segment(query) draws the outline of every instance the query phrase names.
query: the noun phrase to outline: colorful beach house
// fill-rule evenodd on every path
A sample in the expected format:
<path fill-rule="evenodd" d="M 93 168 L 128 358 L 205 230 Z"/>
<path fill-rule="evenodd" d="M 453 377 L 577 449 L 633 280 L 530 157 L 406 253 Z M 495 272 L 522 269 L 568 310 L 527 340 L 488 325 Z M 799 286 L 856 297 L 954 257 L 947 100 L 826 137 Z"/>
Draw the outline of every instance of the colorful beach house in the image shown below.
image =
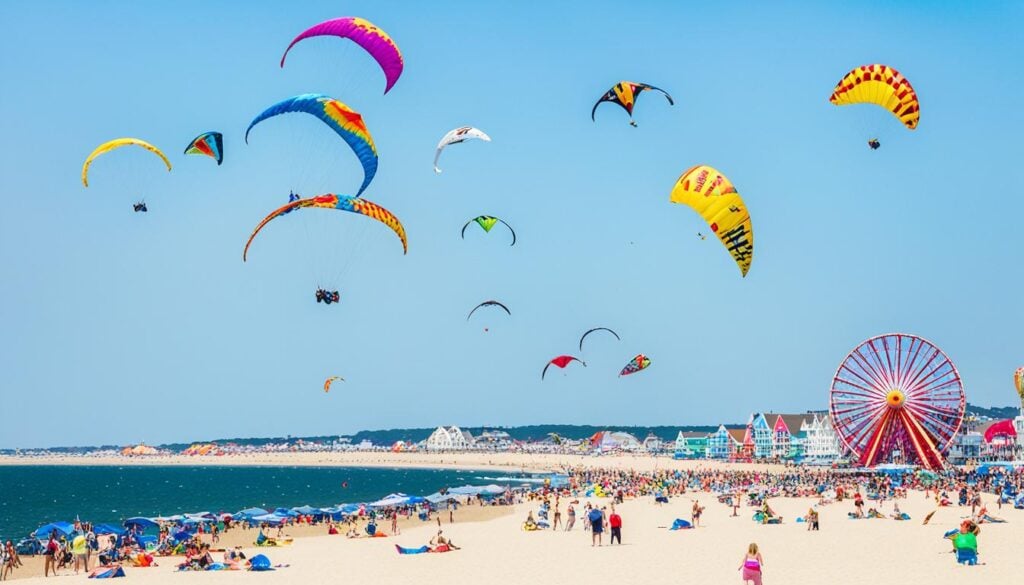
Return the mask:
<path fill-rule="evenodd" d="M 709 438 L 711 435 L 701 432 L 689 432 L 679 431 L 674 444 L 674 458 L 679 459 L 692 459 L 709 457 L 708 452 Z"/>
<path fill-rule="evenodd" d="M 737 447 L 737 443 L 730 433 L 730 431 L 724 425 L 720 425 L 718 429 L 707 437 L 707 442 L 706 457 L 712 459 L 729 459 L 736 451 Z"/>

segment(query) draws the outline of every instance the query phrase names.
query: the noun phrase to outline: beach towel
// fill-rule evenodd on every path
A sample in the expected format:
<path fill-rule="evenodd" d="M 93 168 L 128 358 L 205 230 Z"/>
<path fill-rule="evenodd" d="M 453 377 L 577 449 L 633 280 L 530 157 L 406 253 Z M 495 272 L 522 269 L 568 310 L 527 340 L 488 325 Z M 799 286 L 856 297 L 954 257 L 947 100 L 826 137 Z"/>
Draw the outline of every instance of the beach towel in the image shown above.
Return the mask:
<path fill-rule="evenodd" d="M 273 570 L 271 561 L 265 555 L 259 554 L 251 558 L 250 565 L 250 570 L 255 571 L 269 571 Z"/>
<path fill-rule="evenodd" d="M 94 578 L 98 579 L 113 578 L 125 577 L 125 573 L 120 565 L 114 565 L 112 566 L 103 566 L 95 568 L 88 576 L 88 578 Z"/>
<path fill-rule="evenodd" d="M 796 520 L 797 523 L 804 523 L 805 521 L 806 520 L 802 517 L 798 517 Z"/>
<path fill-rule="evenodd" d="M 902 521 L 911 520 L 911 517 L 906 513 L 902 513 L 897 516 L 894 516 L 894 519 Z"/>
<path fill-rule="evenodd" d="M 690 522 L 683 519 L 675 519 L 669 530 L 676 531 L 674 530 L 688 529 L 692 529 L 693 527 Z"/>
<path fill-rule="evenodd" d="M 403 555 L 410 554 L 420 554 L 430 552 L 429 547 L 425 545 L 418 548 L 408 548 L 402 547 L 396 544 L 395 547 L 398 553 Z"/>

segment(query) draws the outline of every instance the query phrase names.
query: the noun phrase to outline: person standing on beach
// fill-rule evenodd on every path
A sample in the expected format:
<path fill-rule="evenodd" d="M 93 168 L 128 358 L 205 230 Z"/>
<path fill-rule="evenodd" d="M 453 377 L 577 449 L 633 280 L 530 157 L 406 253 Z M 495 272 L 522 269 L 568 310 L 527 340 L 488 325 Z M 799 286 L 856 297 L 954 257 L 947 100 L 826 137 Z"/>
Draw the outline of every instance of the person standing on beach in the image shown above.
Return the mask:
<path fill-rule="evenodd" d="M 553 519 L 552 530 L 557 530 L 561 522 L 561 511 L 559 510 L 557 500 L 554 509 Z"/>
<path fill-rule="evenodd" d="M 565 527 L 565 531 L 571 531 L 575 523 L 576 517 L 576 513 L 574 508 L 572 504 L 570 503 L 567 510 L 567 521 Z"/>
<path fill-rule="evenodd" d="M 89 572 L 87 556 L 88 545 L 86 537 L 84 534 L 79 533 L 72 541 L 71 547 L 74 558 L 74 568 L 75 574 L 79 574 L 80 568 L 84 568 L 85 572 Z"/>
<path fill-rule="evenodd" d="M 702 513 L 703 509 L 700 505 L 698 500 L 695 499 L 692 507 L 691 514 L 691 523 L 695 528 L 700 526 L 700 517 Z"/>
<path fill-rule="evenodd" d="M 54 576 L 57 576 L 55 561 L 59 547 L 56 540 L 56 530 L 52 530 L 44 551 L 45 556 L 44 567 L 44 577 L 48 577 L 51 570 L 53 571 Z"/>
<path fill-rule="evenodd" d="M 603 546 L 602 540 L 603 528 L 603 520 L 604 516 L 600 509 L 594 507 L 589 511 L 587 518 L 589 522 L 592 535 L 592 546 Z"/>
<path fill-rule="evenodd" d="M 751 543 L 745 556 L 739 567 L 742 572 L 742 578 L 744 583 L 753 583 L 753 585 L 762 585 L 762 571 L 764 564 L 762 556 L 756 543 Z"/>
<path fill-rule="evenodd" d="M 610 529 L 610 544 L 615 544 L 617 540 L 621 546 L 621 535 L 622 519 L 613 506 L 608 520 Z"/>

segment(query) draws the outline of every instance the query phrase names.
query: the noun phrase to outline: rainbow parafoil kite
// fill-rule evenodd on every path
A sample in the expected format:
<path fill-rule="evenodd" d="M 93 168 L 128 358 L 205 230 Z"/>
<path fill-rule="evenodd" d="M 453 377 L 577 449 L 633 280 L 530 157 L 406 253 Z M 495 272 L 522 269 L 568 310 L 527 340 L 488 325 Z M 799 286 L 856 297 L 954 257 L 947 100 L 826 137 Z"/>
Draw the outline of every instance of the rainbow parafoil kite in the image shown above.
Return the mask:
<path fill-rule="evenodd" d="M 632 359 L 621 369 L 619 376 L 629 375 L 640 371 L 650 366 L 651 360 L 643 354 L 639 354 Z"/>
<path fill-rule="evenodd" d="M 590 329 L 583 334 L 580 339 L 579 344 L 579 348 L 581 352 L 583 348 L 583 343 L 586 338 L 592 333 L 599 331 L 605 331 L 612 334 L 616 339 L 621 341 L 621 339 L 617 333 L 609 328 L 603 327 L 599 327 Z"/>
<path fill-rule="evenodd" d="M 95 148 L 88 156 L 83 165 L 81 176 L 82 182 L 85 187 L 88 187 L 88 172 L 94 160 L 98 157 L 113 150 L 126 146 L 133 145 L 138 146 L 155 154 L 165 163 L 168 171 L 171 171 L 172 166 L 168 159 L 162 151 L 148 142 L 135 138 L 126 137 L 112 140 L 104 143 Z"/>
<path fill-rule="evenodd" d="M 280 61 L 280 65 L 283 69 L 288 52 L 299 42 L 308 38 L 320 36 L 331 36 L 349 39 L 364 49 L 376 60 L 386 77 L 385 95 L 394 85 L 403 71 L 404 63 L 402 55 L 396 44 L 388 34 L 365 19 L 354 17 L 341 17 L 319 23 L 302 32 L 290 43 Z"/>
<path fill-rule="evenodd" d="M 510 311 L 503 303 L 495 300 L 488 300 L 479 304 L 472 309 L 467 316 L 467 322 L 471 317 L 475 311 L 483 307 L 488 307 L 495 306 L 499 307 L 505 311 L 508 315 L 512 315 Z"/>
<path fill-rule="evenodd" d="M 203 133 L 192 140 L 184 152 L 185 155 L 194 154 L 208 156 L 216 160 L 218 166 L 221 165 L 223 158 L 223 135 L 219 132 L 212 131 Z"/>
<path fill-rule="evenodd" d="M 830 102 L 835 105 L 845 105 L 861 103 L 870 103 L 878 105 L 888 110 L 902 122 L 911 131 L 917 127 L 920 117 L 920 106 L 917 95 L 909 81 L 895 69 L 881 64 L 871 64 L 857 67 L 844 76 L 836 86 L 830 98 Z"/>
<path fill-rule="evenodd" d="M 344 378 L 337 376 L 332 376 L 327 379 L 324 383 L 324 392 L 327 393 L 335 381 L 344 381 Z"/>
<path fill-rule="evenodd" d="M 674 101 L 668 93 L 661 89 L 647 84 L 628 81 L 620 81 L 603 95 L 595 104 L 592 110 L 592 120 L 595 120 L 596 110 L 601 103 L 607 102 L 616 104 L 626 110 L 630 117 L 629 124 L 635 127 L 638 126 L 632 116 L 635 104 L 640 94 L 646 91 L 657 91 L 662 93 L 666 98 L 670 105 L 674 105 Z"/>
<path fill-rule="evenodd" d="M 405 229 L 396 216 L 386 209 L 370 201 L 356 197 L 332 194 L 326 194 L 308 198 L 295 200 L 273 211 L 260 222 L 254 230 L 247 242 L 243 251 L 243 261 L 247 260 L 247 252 L 256 235 L 272 220 L 296 209 L 309 207 L 314 208 L 341 210 L 364 215 L 377 220 L 392 229 L 400 239 L 403 246 L 403 253 L 407 253 L 407 242 Z"/>
<path fill-rule="evenodd" d="M 561 355 L 552 359 L 547 363 L 542 371 L 542 380 L 543 380 L 549 367 L 553 365 L 561 369 L 563 369 L 569 364 L 574 361 L 578 362 L 586 368 L 586 363 L 578 358 L 568 355 Z"/>
<path fill-rule="evenodd" d="M 745 277 L 752 263 L 754 239 L 751 220 L 746 205 L 731 182 L 719 171 L 707 165 L 699 165 L 691 168 L 681 175 L 670 194 L 670 202 L 687 205 L 697 212 L 709 225 L 711 230 L 727 248 Z"/>
<path fill-rule="evenodd" d="M 516 239 L 516 234 L 510 225 L 505 221 L 493 216 L 481 215 L 466 222 L 461 232 L 462 239 L 465 239 L 465 232 L 469 225 L 474 222 L 478 224 L 485 232 L 489 233 L 494 226 L 498 223 L 505 225 L 511 233 L 512 239 L 510 246 L 514 246 Z"/>
<path fill-rule="evenodd" d="M 1022 402 L 1022 405 L 1024 405 L 1024 366 L 1016 370 L 1014 374 L 1014 380 L 1015 388 Z"/>
<path fill-rule="evenodd" d="M 322 94 L 303 94 L 286 99 L 268 108 L 253 120 L 246 131 L 245 139 L 247 144 L 249 134 L 253 127 L 262 121 L 281 114 L 296 112 L 306 113 L 317 117 L 335 132 L 350 146 L 362 165 L 364 172 L 364 179 L 356 195 L 360 196 L 372 180 L 377 170 L 378 156 L 374 142 L 360 114 L 338 100 Z"/>
<path fill-rule="evenodd" d="M 449 145 L 454 144 L 458 144 L 470 139 L 478 139 L 486 142 L 490 142 L 491 138 L 481 130 L 473 127 L 466 126 L 451 130 L 443 136 L 437 146 L 434 161 L 434 171 L 439 174 L 443 171 L 438 167 L 439 158 L 443 150 Z"/>

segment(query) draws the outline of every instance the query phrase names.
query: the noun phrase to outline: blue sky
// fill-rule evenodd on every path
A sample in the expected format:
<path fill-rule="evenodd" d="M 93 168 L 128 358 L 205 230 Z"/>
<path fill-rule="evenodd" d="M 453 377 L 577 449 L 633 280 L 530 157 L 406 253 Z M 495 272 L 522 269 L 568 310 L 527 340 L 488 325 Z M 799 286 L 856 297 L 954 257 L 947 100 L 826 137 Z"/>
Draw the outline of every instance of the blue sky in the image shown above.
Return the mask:
<path fill-rule="evenodd" d="M 1012 370 L 1023 362 L 1024 284 L 1017 220 L 1024 213 L 1020 157 L 1020 3 L 887 2 L 829 3 L 639 2 L 624 11 L 623 3 L 335 2 L 14 2 L 0 3 L 0 102 L 6 138 L 0 145 L 0 324 L 0 447 L 172 441 L 237 436 L 335 434 L 365 429 L 446 424 L 507 425 L 547 422 L 609 424 L 709 424 L 744 420 L 751 410 L 825 408 L 832 375 L 844 356 L 867 337 L 897 330 L 931 339 L 957 363 L 971 403 L 1013 405 Z M 293 190 L 349 193 L 361 183 L 361 170 L 344 145 L 314 122 L 295 115 L 265 122 L 242 141 L 247 122 L 273 102 L 306 91 L 332 94 L 363 113 L 380 151 L 380 170 L 364 196 L 391 209 L 408 228 L 408 257 L 385 227 L 333 211 L 286 217 L 260 235 L 243 265 L 240 252 L 251 228 Z M 695 213 L 666 199 L 679 173 L 701 162 L 719 168 L 735 182 L 751 211 L 756 236 L 754 265 L 744 280 L 720 243 L 695 237 L 705 226 Z M 921 126 L 910 133 L 879 107 L 832 107 L 826 98 L 851 67 L 872 62 L 890 63 L 910 79 L 922 100 Z M 390 33 L 405 54 L 405 72 L 388 96 L 377 64 L 348 42 L 320 38 L 295 47 L 284 70 L 277 63 L 292 36 L 318 21 L 344 15 L 364 16 Z M 175 167 L 170 174 L 143 153 L 117 153 L 95 165 L 89 190 L 78 182 L 82 161 L 97 143 L 134 135 L 164 148 Z M 591 123 L 592 103 L 620 78 L 652 83 L 673 93 L 674 108 L 653 94 L 641 97 L 632 129 L 624 112 L 605 104 Z M 612 326 L 624 339 L 588 339 L 586 369 L 555 370 L 541 383 L 540 370 L 553 355 L 576 352 L 582 330 Z M 461 124 L 483 128 L 494 142 L 457 145 L 444 152 L 440 177 L 430 169 L 435 145 L 443 133 Z M 207 129 L 225 133 L 225 164 L 180 155 L 189 139 Z M 520 241 L 511 249 L 502 231 L 458 233 L 466 219 L 494 214 L 514 225 Z M 625 379 L 615 374 L 638 351 L 652 357 L 651 369 Z M 513 316 L 481 311 L 467 324 L 468 309 L 490 297 L 507 303 Z M 312 301 L 317 283 L 340 289 L 343 302 L 327 308 Z M 347 378 L 325 397 L 319 386 L 330 374 Z M 145 195 L 151 213 L 132 214 L 130 204 Z M 873 153 L 864 142 L 876 134 L 884 145 Z"/>

